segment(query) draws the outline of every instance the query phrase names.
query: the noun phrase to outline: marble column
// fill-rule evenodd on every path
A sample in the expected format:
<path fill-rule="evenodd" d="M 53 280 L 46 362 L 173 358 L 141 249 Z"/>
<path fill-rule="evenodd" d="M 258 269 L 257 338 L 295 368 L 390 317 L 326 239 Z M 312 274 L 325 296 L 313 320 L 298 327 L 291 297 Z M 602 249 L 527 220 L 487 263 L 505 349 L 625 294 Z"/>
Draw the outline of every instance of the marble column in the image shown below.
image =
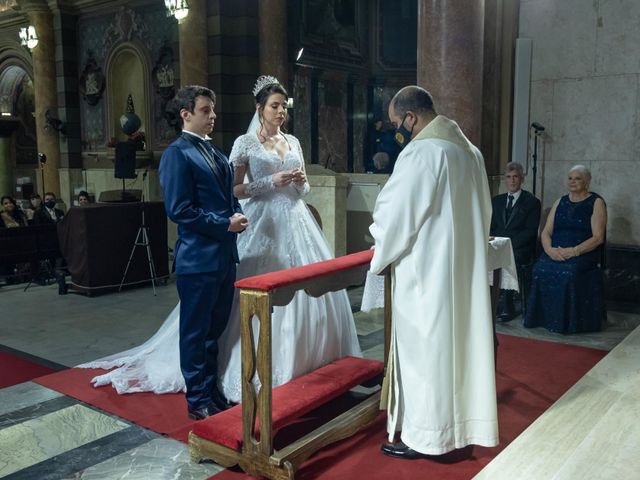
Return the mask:
<path fill-rule="evenodd" d="M 261 75 L 272 75 L 278 78 L 282 85 L 290 91 L 293 89 L 288 87 L 288 58 L 287 35 L 287 19 L 286 0 L 259 0 L 259 62 Z"/>
<path fill-rule="evenodd" d="M 481 130 L 483 78 L 483 45 L 484 1 L 450 0 L 419 0 L 418 5 L 417 78 L 417 83 L 432 93 L 437 111 L 457 121 L 464 132 L 475 145 L 480 144 Z"/>
<path fill-rule="evenodd" d="M 208 86 L 208 61 L 207 38 L 207 15 L 206 0 L 189 0 L 189 11 L 187 16 L 179 22 L 179 45 L 180 67 L 180 78 L 181 86 L 192 85 Z"/>
<path fill-rule="evenodd" d="M 45 190 L 54 192 L 59 198 L 60 194 L 60 185 L 59 176 L 60 158 L 59 135 L 56 130 L 47 126 L 44 113 L 49 109 L 53 115 L 57 117 L 57 89 L 55 55 L 55 42 L 53 26 L 53 15 L 46 2 L 33 0 L 22 3 L 22 9 L 27 14 L 30 24 L 34 26 L 38 39 L 38 44 L 32 51 L 35 112 L 37 143 L 38 152 L 44 153 L 47 158 L 44 173 Z"/>

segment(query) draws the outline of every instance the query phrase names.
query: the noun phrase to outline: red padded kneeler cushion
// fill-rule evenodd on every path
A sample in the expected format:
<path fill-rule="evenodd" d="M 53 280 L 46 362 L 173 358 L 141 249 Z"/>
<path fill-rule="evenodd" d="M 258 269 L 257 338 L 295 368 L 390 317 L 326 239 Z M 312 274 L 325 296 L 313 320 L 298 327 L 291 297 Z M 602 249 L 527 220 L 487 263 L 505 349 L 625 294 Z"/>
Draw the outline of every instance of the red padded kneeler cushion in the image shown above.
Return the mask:
<path fill-rule="evenodd" d="M 272 428 L 274 436 L 277 431 L 305 414 L 383 372 L 383 363 L 379 361 L 353 357 L 344 357 L 307 374 L 294 379 L 287 383 L 273 389 L 272 406 Z M 242 408 L 240 404 L 230 409 L 195 423 L 192 431 L 195 435 L 218 444 L 240 451 L 242 444 Z"/>
<path fill-rule="evenodd" d="M 270 291 L 280 287 L 286 286 L 320 277 L 335 274 L 339 272 L 349 270 L 360 266 L 369 264 L 373 255 L 373 249 L 363 251 L 329 260 L 292 268 L 250 277 L 236 281 L 235 286 L 239 289 L 250 289 L 264 291 Z"/>

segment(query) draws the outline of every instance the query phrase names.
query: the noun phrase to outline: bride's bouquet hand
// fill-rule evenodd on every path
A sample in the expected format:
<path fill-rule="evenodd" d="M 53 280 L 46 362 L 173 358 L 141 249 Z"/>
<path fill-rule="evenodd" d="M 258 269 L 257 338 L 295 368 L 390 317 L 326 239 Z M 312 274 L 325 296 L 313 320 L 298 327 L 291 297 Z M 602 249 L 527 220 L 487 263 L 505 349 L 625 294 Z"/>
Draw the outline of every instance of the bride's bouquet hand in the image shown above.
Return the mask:
<path fill-rule="evenodd" d="M 282 171 L 277 173 L 272 176 L 272 180 L 273 184 L 277 187 L 283 187 L 289 185 L 293 180 L 293 171 Z"/>
<path fill-rule="evenodd" d="M 292 170 L 293 182 L 297 184 L 298 186 L 302 186 L 307 180 L 306 177 L 305 172 L 298 168 Z"/>

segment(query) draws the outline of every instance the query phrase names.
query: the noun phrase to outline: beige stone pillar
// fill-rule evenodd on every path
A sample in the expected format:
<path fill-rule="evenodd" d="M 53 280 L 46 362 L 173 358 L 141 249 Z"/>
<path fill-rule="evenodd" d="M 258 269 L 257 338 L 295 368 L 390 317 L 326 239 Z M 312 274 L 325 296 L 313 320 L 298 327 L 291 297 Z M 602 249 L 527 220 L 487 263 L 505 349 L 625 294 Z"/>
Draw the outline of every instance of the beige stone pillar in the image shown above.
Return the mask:
<path fill-rule="evenodd" d="M 208 62 L 207 39 L 207 17 L 206 0 L 189 0 L 189 11 L 187 16 L 179 22 L 179 44 L 180 66 L 180 78 L 181 86 L 192 85 L 208 86 Z"/>
<path fill-rule="evenodd" d="M 59 136 L 57 130 L 47 127 L 45 119 L 45 111 L 50 110 L 53 115 L 57 117 L 57 90 L 55 60 L 55 42 L 53 26 L 53 15 L 45 1 L 24 1 L 22 7 L 30 22 L 35 28 L 38 39 L 38 44 L 32 51 L 35 112 L 35 117 L 38 152 L 44 153 L 47 159 L 44 171 L 45 190 L 53 192 L 60 197 L 60 188 L 59 175 L 60 159 Z"/>
<path fill-rule="evenodd" d="M 316 164 L 306 166 L 309 183 L 311 188 L 310 192 L 305 198 L 305 202 L 315 210 L 319 215 L 323 233 L 334 256 L 341 256 L 346 254 L 347 240 L 347 192 L 349 181 L 347 176 L 324 168 Z"/>
<path fill-rule="evenodd" d="M 272 75 L 276 77 L 285 88 L 292 92 L 294 86 L 288 86 L 288 58 L 287 35 L 287 19 L 286 0 L 259 0 L 259 55 L 260 75 Z"/>
<path fill-rule="evenodd" d="M 438 112 L 447 116 L 459 123 L 463 131 L 475 145 L 480 145 L 482 108 L 483 66 L 484 2 L 463 0 L 418 0 L 417 78 L 417 83 L 431 92 Z"/>

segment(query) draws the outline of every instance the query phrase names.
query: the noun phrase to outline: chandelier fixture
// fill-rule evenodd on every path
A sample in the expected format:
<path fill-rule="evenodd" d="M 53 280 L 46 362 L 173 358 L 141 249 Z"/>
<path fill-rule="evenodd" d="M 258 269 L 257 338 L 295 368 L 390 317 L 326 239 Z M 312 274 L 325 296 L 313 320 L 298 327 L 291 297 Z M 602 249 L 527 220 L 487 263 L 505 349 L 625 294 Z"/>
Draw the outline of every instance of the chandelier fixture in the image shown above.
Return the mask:
<path fill-rule="evenodd" d="M 35 26 L 29 25 L 30 26 L 21 28 L 19 32 L 19 36 L 21 40 L 21 45 L 25 46 L 31 50 L 37 46 L 38 42 L 38 38 L 36 33 Z"/>
<path fill-rule="evenodd" d="M 173 16 L 179 21 L 185 18 L 188 14 L 189 4 L 188 6 L 187 0 L 165 0 L 165 5 L 167 9 L 167 16 Z"/>

